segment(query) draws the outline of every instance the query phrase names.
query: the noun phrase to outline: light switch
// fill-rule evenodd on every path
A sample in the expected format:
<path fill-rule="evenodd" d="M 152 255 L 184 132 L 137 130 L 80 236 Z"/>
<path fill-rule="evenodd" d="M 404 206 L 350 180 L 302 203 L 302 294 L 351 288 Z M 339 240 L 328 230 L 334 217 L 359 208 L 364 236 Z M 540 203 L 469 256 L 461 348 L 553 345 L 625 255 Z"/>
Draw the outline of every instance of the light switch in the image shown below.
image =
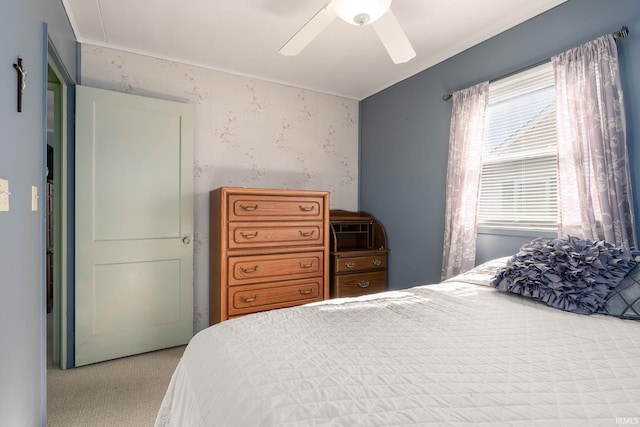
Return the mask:
<path fill-rule="evenodd" d="M 9 184 L 8 180 L 4 179 L 0 179 L 0 212 L 9 212 L 9 196 L 10 194 L 9 189 Z"/>
<path fill-rule="evenodd" d="M 38 209 L 38 187 L 36 186 L 32 186 L 32 201 L 31 210 L 33 211 L 37 211 Z"/>

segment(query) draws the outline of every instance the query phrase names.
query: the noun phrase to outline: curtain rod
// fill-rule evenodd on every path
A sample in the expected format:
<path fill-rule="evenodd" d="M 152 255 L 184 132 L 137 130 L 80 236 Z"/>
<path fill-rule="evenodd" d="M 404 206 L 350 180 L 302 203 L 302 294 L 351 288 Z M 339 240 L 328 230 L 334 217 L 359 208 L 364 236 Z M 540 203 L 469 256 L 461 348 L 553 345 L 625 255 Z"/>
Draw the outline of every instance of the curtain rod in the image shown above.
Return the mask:
<path fill-rule="evenodd" d="M 500 77 L 490 80 L 491 82 L 505 78 L 515 74 L 537 66 L 550 61 L 550 58 L 544 60 L 515 71 L 509 73 Z M 629 29 L 627 26 L 623 26 L 620 30 L 616 31 L 612 35 L 617 43 L 618 40 L 623 40 L 627 38 L 629 34 Z M 454 96 L 450 93 L 442 96 L 443 101 L 448 101 Z"/>

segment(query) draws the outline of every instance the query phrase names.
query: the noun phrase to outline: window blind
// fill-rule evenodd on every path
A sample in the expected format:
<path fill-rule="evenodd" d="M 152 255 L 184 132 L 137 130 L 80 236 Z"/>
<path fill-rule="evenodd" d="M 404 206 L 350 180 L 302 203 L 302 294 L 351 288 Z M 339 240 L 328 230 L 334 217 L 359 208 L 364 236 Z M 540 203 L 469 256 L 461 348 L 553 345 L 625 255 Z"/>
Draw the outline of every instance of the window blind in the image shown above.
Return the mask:
<path fill-rule="evenodd" d="M 555 94 L 553 71 L 551 63 L 547 62 L 490 84 L 483 155 L 478 224 L 482 226 L 505 228 L 555 230 L 557 226 L 557 168 Z"/>

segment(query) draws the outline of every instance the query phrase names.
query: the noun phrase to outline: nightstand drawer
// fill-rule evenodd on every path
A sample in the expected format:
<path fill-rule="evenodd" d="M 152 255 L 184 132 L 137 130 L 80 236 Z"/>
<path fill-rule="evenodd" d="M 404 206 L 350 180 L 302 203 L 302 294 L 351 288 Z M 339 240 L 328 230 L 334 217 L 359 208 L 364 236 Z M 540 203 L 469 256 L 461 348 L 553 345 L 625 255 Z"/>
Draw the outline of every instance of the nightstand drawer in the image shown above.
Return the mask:
<path fill-rule="evenodd" d="M 372 255 L 348 257 L 334 257 L 334 271 L 336 274 L 343 273 L 348 273 L 367 270 L 382 269 L 387 269 L 387 252 L 380 252 L 382 253 Z"/>
<path fill-rule="evenodd" d="M 324 268 L 324 253 L 320 251 L 316 252 L 308 252 L 272 255 L 265 255 L 234 257 L 229 257 L 228 261 L 229 277 L 229 285 L 239 285 L 262 282 L 279 282 L 283 280 L 288 280 L 296 278 L 302 278 L 322 276 Z"/>
<path fill-rule="evenodd" d="M 322 222 L 296 222 L 298 223 L 287 222 L 277 223 L 272 222 L 268 223 L 229 223 L 228 244 L 229 249 L 252 248 L 263 248 L 268 247 L 322 245 L 324 244 L 324 227 Z"/>
<path fill-rule="evenodd" d="M 332 297 L 349 297 L 387 291 L 387 271 L 371 271 L 373 272 L 339 275 L 335 276 L 335 284 Z"/>
<path fill-rule="evenodd" d="M 322 278 L 317 279 L 301 280 L 282 282 L 277 286 L 261 284 L 233 287 L 229 288 L 229 304 L 228 311 L 230 316 L 238 315 L 301 304 L 322 300 Z"/>
<path fill-rule="evenodd" d="M 324 199 L 320 196 L 316 197 L 312 196 L 307 197 L 299 196 L 294 197 L 261 195 L 257 196 L 247 195 L 229 195 L 229 210 L 228 215 L 230 221 L 237 221 L 260 220 L 268 221 L 273 220 L 322 220 L 324 212 Z"/>

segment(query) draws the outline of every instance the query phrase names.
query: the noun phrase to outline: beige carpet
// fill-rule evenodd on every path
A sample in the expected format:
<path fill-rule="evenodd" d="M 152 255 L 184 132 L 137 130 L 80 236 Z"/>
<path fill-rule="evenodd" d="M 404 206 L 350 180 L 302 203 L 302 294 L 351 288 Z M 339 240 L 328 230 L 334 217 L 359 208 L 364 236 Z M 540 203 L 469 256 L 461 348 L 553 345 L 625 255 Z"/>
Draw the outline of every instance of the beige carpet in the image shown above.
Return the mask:
<path fill-rule="evenodd" d="M 96 364 L 68 370 L 60 370 L 50 366 L 47 375 L 47 426 L 52 427 L 139 427 L 152 426 L 173 372 L 185 348 L 182 346 L 173 348 Z"/>

